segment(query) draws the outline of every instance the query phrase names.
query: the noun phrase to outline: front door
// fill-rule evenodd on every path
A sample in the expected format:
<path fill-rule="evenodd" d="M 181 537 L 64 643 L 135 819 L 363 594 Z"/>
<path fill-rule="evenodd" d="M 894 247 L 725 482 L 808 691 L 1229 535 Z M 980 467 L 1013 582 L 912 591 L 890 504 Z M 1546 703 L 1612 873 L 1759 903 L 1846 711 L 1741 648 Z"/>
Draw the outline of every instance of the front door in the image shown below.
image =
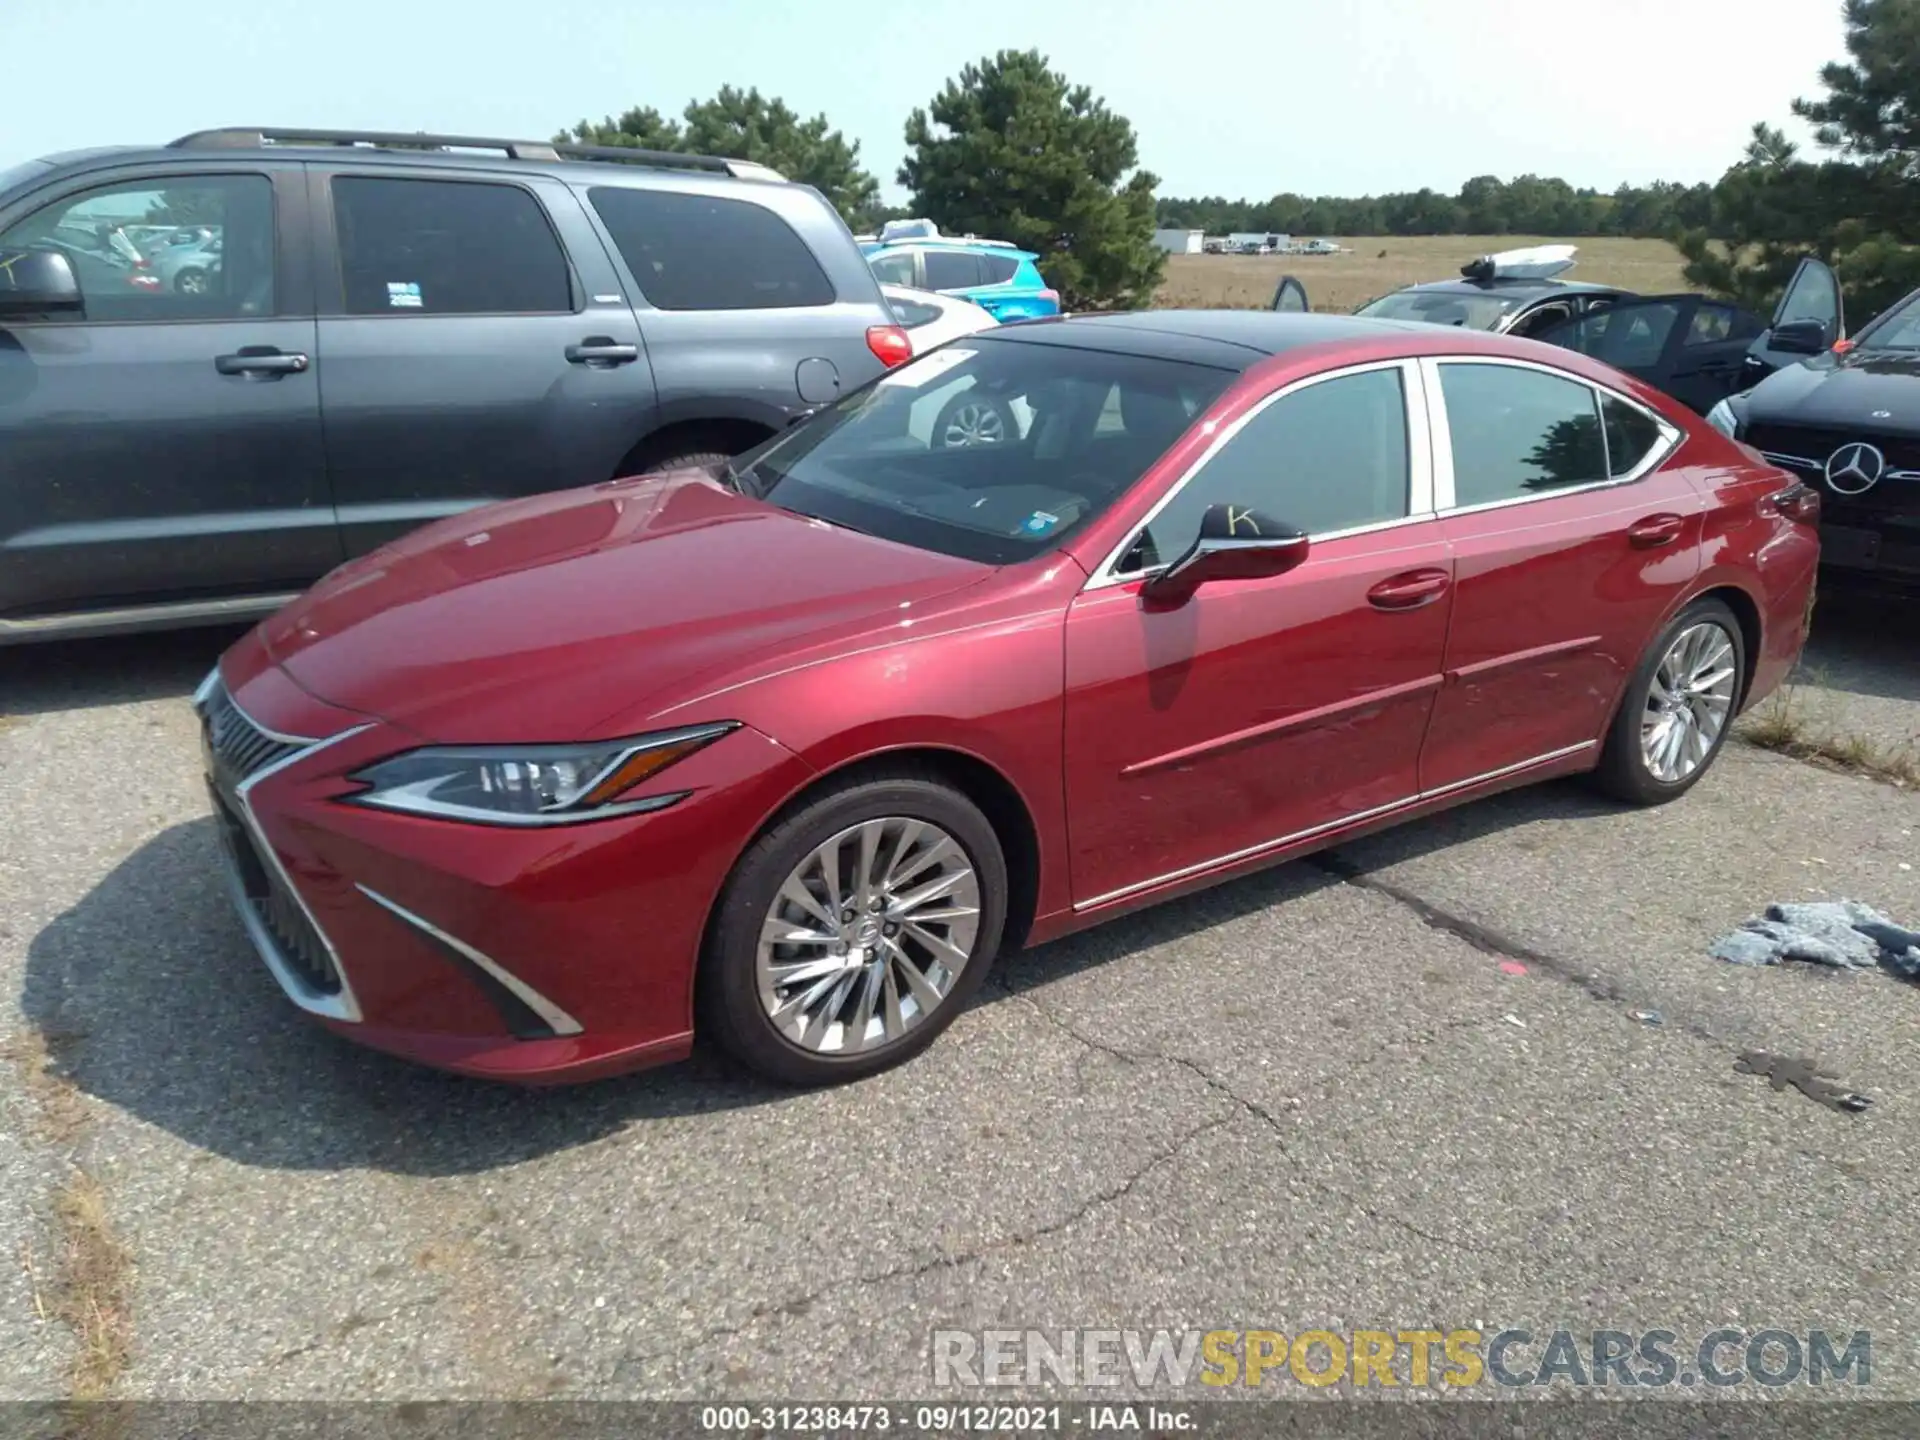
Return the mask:
<path fill-rule="evenodd" d="M 1808 353 L 1821 353 L 1846 336 L 1843 299 L 1835 272 L 1824 261 L 1808 255 L 1799 262 L 1773 313 L 1768 329 L 1750 346 L 1746 369 L 1746 386 L 1750 386 L 1777 370 L 1804 359 Z M 1805 325 L 1810 323 L 1819 326 L 1808 347 L 1782 348 L 1774 343 L 1775 331 L 1783 325 Z"/>
<path fill-rule="evenodd" d="M 56 248 L 67 254 L 82 287 L 85 310 L 76 315 L 0 325 L 0 624 L 89 610 L 279 594 L 303 588 L 341 559 L 326 486 L 299 166 L 133 175 L 34 197 L 0 218 L 0 248 Z M 218 263 L 189 276 L 153 262 L 134 240 L 189 224 L 212 231 L 222 243 Z"/>
<path fill-rule="evenodd" d="M 653 379 L 636 320 L 610 263 L 572 193 L 556 181 L 447 178 L 314 166 L 311 197 L 321 224 L 319 366 L 324 386 L 327 465 L 345 550 L 356 555 L 427 521 L 485 502 L 614 479 L 629 448 L 651 429 L 656 406 Z"/>
<path fill-rule="evenodd" d="M 1147 515 L 1144 525 L 1071 607 L 1066 624 L 1066 792 L 1076 906 L 1090 908 L 1235 858 L 1250 858 L 1294 838 L 1411 798 L 1417 789 L 1416 759 L 1440 677 L 1450 606 L 1451 556 L 1431 509 L 1428 440 L 1416 365 L 1391 361 L 1301 382 L 1268 398 L 1209 453 L 1190 477 Z M 1185 551 L 1214 503 L 1253 508 L 1314 537 L 1305 563 L 1283 576 L 1206 585 L 1178 608 L 1161 610 L 1142 601 L 1142 581 Z"/>
<path fill-rule="evenodd" d="M 1442 397 L 1446 443 L 1435 447 L 1435 492 L 1456 567 L 1451 631 L 1446 646 L 1445 675 L 1420 763 L 1422 791 L 1443 791 L 1519 767 L 1593 751 L 1649 637 L 1698 572 L 1704 500 L 1682 474 L 1660 467 L 1681 437 L 1676 429 L 1639 405 L 1556 370 L 1512 361 L 1423 361 L 1429 395 Z"/>

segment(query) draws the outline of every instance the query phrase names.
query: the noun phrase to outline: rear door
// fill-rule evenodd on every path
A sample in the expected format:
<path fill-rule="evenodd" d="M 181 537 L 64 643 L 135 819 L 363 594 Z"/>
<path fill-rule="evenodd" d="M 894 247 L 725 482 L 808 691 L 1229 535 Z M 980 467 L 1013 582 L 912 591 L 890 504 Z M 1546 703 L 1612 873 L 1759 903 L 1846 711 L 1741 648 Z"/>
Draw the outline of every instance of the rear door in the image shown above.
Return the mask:
<path fill-rule="evenodd" d="M 0 324 L 0 617 L 19 619 L 84 609 L 169 603 L 193 606 L 300 589 L 340 560 L 324 472 L 302 169 L 297 162 L 249 162 L 95 175 L 36 192 L 0 214 L 0 246 L 63 248 L 74 262 L 86 307 L 80 315 Z M 125 227 L 144 223 L 204 224 L 222 233 L 222 268 L 191 287 L 170 286 L 127 236 Z"/>
<path fill-rule="evenodd" d="M 481 503 L 611 479 L 633 443 L 652 428 L 656 407 L 654 384 L 636 321 L 609 260 L 567 186 L 548 178 L 315 165 L 310 194 L 320 225 L 318 360 L 324 395 L 327 468 L 345 550 L 355 555 L 429 521 Z"/>
<path fill-rule="evenodd" d="M 1429 400 L 1436 398 L 1434 485 L 1441 526 L 1455 558 L 1454 595 L 1444 674 L 1420 764 L 1421 789 L 1429 793 L 1592 752 L 1654 629 L 1697 574 L 1705 500 L 1682 473 L 1661 467 L 1682 436 L 1675 428 L 1636 403 L 1549 367 L 1502 360 L 1456 358 L 1422 362 Z"/>

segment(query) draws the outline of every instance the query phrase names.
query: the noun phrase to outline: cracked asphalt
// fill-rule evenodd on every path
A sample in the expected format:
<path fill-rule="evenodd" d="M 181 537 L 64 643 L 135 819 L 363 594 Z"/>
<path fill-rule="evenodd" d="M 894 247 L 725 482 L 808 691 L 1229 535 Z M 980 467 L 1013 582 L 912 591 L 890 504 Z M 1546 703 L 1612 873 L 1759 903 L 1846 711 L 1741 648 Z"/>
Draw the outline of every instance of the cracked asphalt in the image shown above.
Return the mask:
<path fill-rule="evenodd" d="M 1883 975 L 1739 969 L 1707 959 L 1706 945 L 1771 900 L 1849 896 L 1920 923 L 1920 796 L 1735 744 L 1690 798 L 1657 811 L 1621 811 L 1566 783 L 1505 795 L 1002 961 L 987 991 L 928 1055 L 901 1070 L 829 1093 L 777 1092 L 713 1059 L 569 1092 L 517 1092 L 438 1076 L 351 1048 L 305 1023 L 250 954 L 220 886 L 186 696 L 230 634 L 206 633 L 0 652 L 0 1041 L 0 1399 L 65 1395 L 76 1341 L 58 1315 L 63 1243 L 52 1199 L 77 1166 L 96 1179 L 132 1267 L 122 1282 L 129 1345 L 113 1394 L 178 1398 L 868 1398 L 928 1396 L 933 1329 L 1107 1327 L 1310 1328 L 1871 1329 L 1875 1394 L 1920 1400 L 1920 988 Z M 1910 734 L 1920 725 L 1920 627 L 1876 609 L 1852 629 L 1824 611 L 1808 673 L 1824 704 Z M 1750 1049 L 1808 1058 L 1874 1103 L 1850 1116 L 1734 1068 Z"/>

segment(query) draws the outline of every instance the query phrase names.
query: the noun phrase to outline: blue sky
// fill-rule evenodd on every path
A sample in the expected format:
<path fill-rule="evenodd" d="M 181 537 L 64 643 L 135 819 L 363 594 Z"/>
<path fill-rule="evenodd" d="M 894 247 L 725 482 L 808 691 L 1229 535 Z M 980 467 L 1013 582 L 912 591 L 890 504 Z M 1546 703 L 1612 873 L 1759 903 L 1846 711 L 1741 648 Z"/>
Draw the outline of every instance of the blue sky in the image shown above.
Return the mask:
<path fill-rule="evenodd" d="M 822 111 L 853 139 L 892 197 L 905 117 L 965 63 L 999 48 L 1037 48 L 1136 124 L 1143 164 L 1162 177 L 1163 194 L 1373 193 L 1428 185 L 1450 192 L 1475 173 L 1558 175 L 1577 185 L 1713 180 L 1736 158 L 1753 120 L 1790 124 L 1789 99 L 1816 91 L 1820 63 L 1844 55 L 1838 0 L 1238 0 L 861 0 L 601 0 L 578 7 L 504 0 L 331 0 L 310 4 L 156 6 L 149 0 L 0 0 L 5 13 L 0 166 L 67 147 L 151 141 L 222 124 L 280 124 L 541 137 L 575 120 L 649 103 L 669 113 L 729 82 L 781 95 L 804 115 Z"/>

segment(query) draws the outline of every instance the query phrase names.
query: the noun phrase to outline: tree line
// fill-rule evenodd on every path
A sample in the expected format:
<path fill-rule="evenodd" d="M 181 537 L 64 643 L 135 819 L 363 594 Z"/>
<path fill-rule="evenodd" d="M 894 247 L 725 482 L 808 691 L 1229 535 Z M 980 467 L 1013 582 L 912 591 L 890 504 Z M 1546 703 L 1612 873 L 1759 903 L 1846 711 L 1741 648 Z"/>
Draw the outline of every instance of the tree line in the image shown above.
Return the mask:
<path fill-rule="evenodd" d="M 1266 201 L 1160 197 L 1155 212 L 1162 228 L 1200 229 L 1211 235 L 1263 232 L 1305 236 L 1442 235 L 1540 235 L 1571 238 L 1594 236 L 1662 237 L 1711 224 L 1713 186 L 1657 182 L 1648 186 L 1623 185 L 1610 193 L 1527 174 L 1508 182 L 1490 174 L 1469 179 L 1455 195 L 1430 189 L 1356 198 L 1279 194 Z"/>
<path fill-rule="evenodd" d="M 895 177 L 911 194 L 904 209 L 881 204 L 878 179 L 861 164 L 859 148 L 822 115 L 803 118 L 778 98 L 730 86 L 671 117 L 645 105 L 561 131 L 560 140 L 715 154 L 763 163 L 822 191 L 857 232 L 901 215 L 927 216 L 947 232 L 989 234 L 1040 254 L 1040 268 L 1071 309 L 1148 304 L 1166 262 L 1151 236 L 1156 227 L 1334 236 L 1439 234 L 1662 237 L 1681 248 L 1691 285 L 1763 308 L 1778 294 L 1801 255 L 1815 253 L 1836 266 L 1854 318 L 1862 319 L 1920 283 L 1920 161 L 1920 0 L 1843 0 L 1847 53 L 1822 69 L 1823 96 L 1793 101 L 1794 112 L 1814 126 L 1818 158 L 1807 159 L 1775 128 L 1756 124 L 1747 152 L 1715 183 L 1577 188 L 1558 178 L 1478 176 L 1450 195 L 1434 190 L 1354 198 L 1277 194 L 1266 200 L 1158 197 L 1159 178 L 1139 167 L 1134 127 L 1086 87 L 1073 84 L 1038 51 L 1003 51 L 966 66 L 904 124 L 908 152 Z"/>

